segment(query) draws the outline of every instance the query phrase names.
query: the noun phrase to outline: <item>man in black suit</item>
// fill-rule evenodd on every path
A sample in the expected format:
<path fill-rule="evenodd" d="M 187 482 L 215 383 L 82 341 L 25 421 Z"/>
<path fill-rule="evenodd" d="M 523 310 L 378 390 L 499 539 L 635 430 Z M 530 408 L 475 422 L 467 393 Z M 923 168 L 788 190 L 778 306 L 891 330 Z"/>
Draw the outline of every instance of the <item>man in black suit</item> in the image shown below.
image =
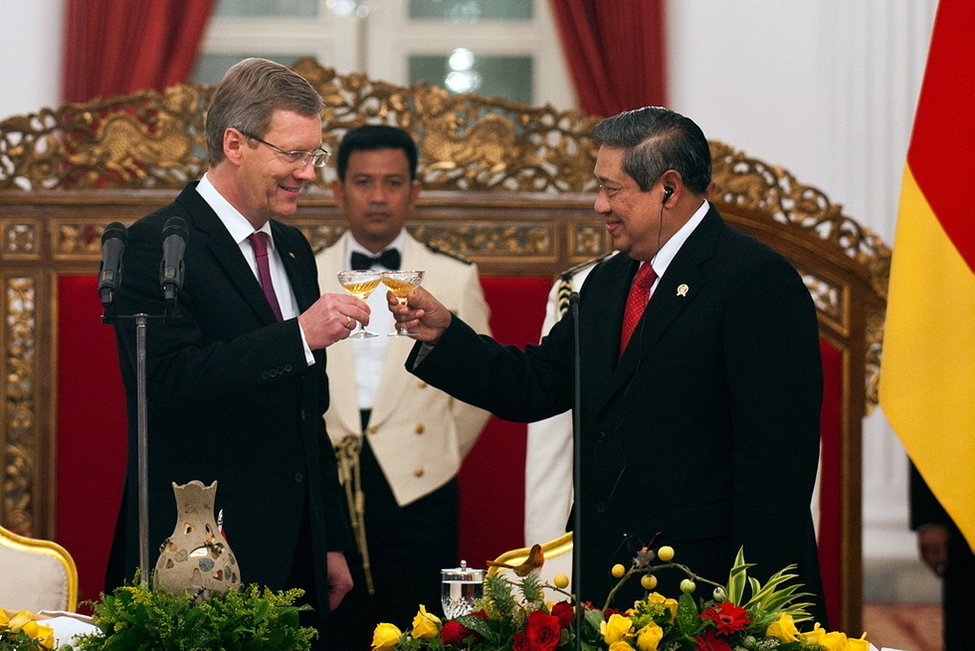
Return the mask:
<path fill-rule="evenodd" d="M 173 530 L 177 515 L 171 482 L 218 481 L 215 508 L 223 511 L 229 544 L 238 559 L 242 582 L 263 584 L 275 590 L 300 587 L 319 615 L 318 626 L 352 586 L 343 553 L 351 544 L 332 448 L 321 420 L 328 403 L 324 348 L 348 335 L 357 321 L 368 322 L 368 305 L 346 294 L 320 294 L 312 249 L 300 231 L 275 219 L 295 212 L 300 191 L 329 156 L 321 147 L 321 98 L 306 80 L 278 63 L 250 58 L 233 66 L 215 90 L 205 126 L 209 168 L 204 178 L 187 186 L 174 202 L 131 225 L 116 306 L 118 315 L 164 315 L 170 307 L 159 284 L 164 227 L 175 216 L 186 222 L 185 278 L 177 295 L 178 317 L 150 320 L 147 329 L 147 384 L 150 565 L 155 563 L 157 547 Z M 132 577 L 138 565 L 136 328 L 132 319 L 119 318 L 115 327 L 128 408 L 129 446 L 125 490 L 109 566 L 108 588 Z M 254 237 L 255 232 L 265 234 L 266 262 Z"/>
<path fill-rule="evenodd" d="M 805 591 L 814 593 L 813 615 L 826 626 L 810 504 L 817 469 L 822 382 L 816 311 L 800 276 L 783 257 L 746 234 L 727 226 L 706 198 L 711 190 L 710 153 L 705 136 L 694 122 L 665 108 L 649 107 L 611 117 L 595 127 L 593 137 L 600 144 L 594 172 L 601 186 L 594 205 L 620 254 L 595 266 L 581 290 L 580 312 L 582 477 L 574 508 L 581 509 L 582 599 L 601 605 L 615 580 L 608 571 L 615 562 L 627 564 L 641 544 L 660 532 L 659 542 L 673 544 L 679 561 L 704 577 L 724 584 L 738 548 L 743 545 L 746 560 L 758 565 L 748 573 L 762 579 L 794 563 Z M 476 334 L 421 287 L 411 295 L 409 307 L 390 306 L 398 320 L 421 334 L 406 364 L 415 375 L 459 398 L 513 421 L 536 421 L 573 407 L 573 317 L 565 316 L 537 346 L 505 347 Z M 632 290 L 636 304 L 628 344 L 621 344 L 624 312 Z M 661 571 L 661 592 L 675 594 L 681 573 Z M 640 591 L 633 584 L 614 604 L 625 608 Z M 649 285 L 650 303 L 640 303 L 638 285 Z"/>
<path fill-rule="evenodd" d="M 943 642 L 946 651 L 952 651 L 970 648 L 972 638 L 970 626 L 975 616 L 975 601 L 970 593 L 975 579 L 975 555 L 962 533 L 935 496 L 913 463 L 911 463 L 909 479 L 910 505 L 910 527 L 916 531 L 919 557 L 942 581 Z"/>

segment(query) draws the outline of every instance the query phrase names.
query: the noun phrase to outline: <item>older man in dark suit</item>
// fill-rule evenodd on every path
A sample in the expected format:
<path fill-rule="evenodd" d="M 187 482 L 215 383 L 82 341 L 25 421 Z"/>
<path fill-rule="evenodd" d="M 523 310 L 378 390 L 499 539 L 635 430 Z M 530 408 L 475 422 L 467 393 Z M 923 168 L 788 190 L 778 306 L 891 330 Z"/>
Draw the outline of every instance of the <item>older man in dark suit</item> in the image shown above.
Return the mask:
<path fill-rule="evenodd" d="M 210 168 L 201 181 L 190 183 L 172 203 L 131 225 L 124 261 L 123 281 L 116 302 L 118 314 L 163 315 L 169 306 L 159 281 L 164 228 L 176 216 L 186 223 L 185 278 L 177 295 L 178 318 L 150 321 L 147 330 L 147 386 L 150 562 L 154 562 L 156 548 L 172 531 L 177 516 L 171 482 L 219 481 L 215 507 L 224 511 L 228 541 L 239 562 L 243 582 L 263 584 L 273 589 L 303 588 L 322 621 L 352 586 L 343 553 L 351 544 L 333 453 L 321 419 L 328 404 L 324 348 L 347 336 L 357 321 L 368 322 L 367 304 L 346 294 L 320 295 L 312 249 L 299 231 L 275 219 L 295 212 L 299 192 L 329 156 L 321 147 L 321 98 L 308 82 L 281 65 L 260 59 L 248 59 L 234 65 L 216 88 L 205 125 Z M 135 327 L 131 319 L 118 319 L 116 333 L 128 406 L 130 439 L 126 487 L 109 568 L 108 587 L 132 577 L 138 563 L 136 443 L 137 417 Z"/>
<path fill-rule="evenodd" d="M 702 576 L 723 583 L 741 545 L 747 561 L 758 564 L 750 573 L 761 579 L 793 563 L 807 592 L 814 593 L 814 616 L 826 625 L 810 504 L 817 469 L 822 382 L 815 308 L 799 275 L 781 255 L 747 235 L 726 225 L 707 198 L 711 185 L 709 144 L 692 120 L 665 109 L 648 107 L 603 120 L 592 132 L 600 146 L 594 171 L 600 187 L 595 204 L 619 254 L 594 267 L 582 288 L 580 306 L 582 480 L 574 508 L 581 509 L 582 598 L 601 605 L 614 581 L 609 572 L 615 562 L 627 563 L 640 544 L 656 534 L 677 549 L 677 559 Z M 535 421 L 573 407 L 573 317 L 564 317 L 538 346 L 506 347 L 475 333 L 421 288 L 412 293 L 408 307 L 390 306 L 398 320 L 421 334 L 406 364 L 419 377 L 465 401 L 513 421 Z M 659 576 L 664 591 L 676 592 L 677 571 Z M 633 585 L 615 604 L 626 608 L 639 587 Z"/>

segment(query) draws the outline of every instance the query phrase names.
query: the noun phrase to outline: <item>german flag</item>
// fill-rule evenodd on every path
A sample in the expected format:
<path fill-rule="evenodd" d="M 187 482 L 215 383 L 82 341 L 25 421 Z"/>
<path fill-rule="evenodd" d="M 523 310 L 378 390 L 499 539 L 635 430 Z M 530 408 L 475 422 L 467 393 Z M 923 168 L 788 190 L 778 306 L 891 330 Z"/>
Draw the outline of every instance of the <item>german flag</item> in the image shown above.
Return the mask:
<path fill-rule="evenodd" d="M 975 550 L 975 204 L 975 109 L 975 3 L 971 0 L 941 0 L 935 19 L 932 39 L 903 177 L 893 253 L 885 331 L 880 392 L 880 404 L 923 478 Z"/>

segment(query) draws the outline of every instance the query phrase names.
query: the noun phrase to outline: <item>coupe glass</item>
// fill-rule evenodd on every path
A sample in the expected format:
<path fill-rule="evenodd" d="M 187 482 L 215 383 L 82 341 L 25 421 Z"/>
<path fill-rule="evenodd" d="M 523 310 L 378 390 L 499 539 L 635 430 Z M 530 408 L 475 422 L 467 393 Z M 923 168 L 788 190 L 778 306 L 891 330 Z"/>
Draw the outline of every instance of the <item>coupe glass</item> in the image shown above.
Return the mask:
<path fill-rule="evenodd" d="M 400 305 L 407 305 L 407 295 L 421 284 L 425 272 L 416 270 L 408 270 L 406 271 L 388 271 L 382 272 L 382 281 L 397 300 Z M 393 332 L 388 334 L 388 336 L 407 336 L 412 337 L 416 334 L 411 332 L 404 326 L 400 326 Z"/>
<path fill-rule="evenodd" d="M 344 289 L 354 296 L 362 300 L 366 300 L 379 284 L 382 278 L 382 273 L 378 271 L 364 270 L 355 270 L 353 271 L 342 271 L 337 274 L 338 280 Z M 350 334 L 348 338 L 362 338 L 379 336 L 378 334 L 365 329 L 360 321 L 358 327 Z"/>

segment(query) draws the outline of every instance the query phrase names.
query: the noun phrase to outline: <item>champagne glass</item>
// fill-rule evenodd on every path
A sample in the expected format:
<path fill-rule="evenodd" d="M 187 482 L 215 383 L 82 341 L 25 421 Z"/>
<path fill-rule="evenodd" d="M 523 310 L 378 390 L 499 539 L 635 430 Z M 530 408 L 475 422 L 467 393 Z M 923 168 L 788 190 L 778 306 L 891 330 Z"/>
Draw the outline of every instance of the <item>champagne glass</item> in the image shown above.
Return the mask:
<path fill-rule="evenodd" d="M 407 295 L 421 284 L 425 271 L 411 270 L 406 271 L 388 271 L 382 272 L 382 281 L 388 288 L 397 300 L 400 305 L 407 305 Z M 388 336 L 408 336 L 412 337 L 416 335 L 411 332 L 404 326 L 398 326 L 395 332 L 389 333 Z"/>
<path fill-rule="evenodd" d="M 338 280 L 344 289 L 357 298 L 365 301 L 381 281 L 381 272 L 368 270 L 357 270 L 353 271 L 342 271 L 337 274 Z M 378 336 L 378 334 L 365 329 L 360 321 L 358 327 L 350 334 L 348 338 L 365 338 Z"/>

